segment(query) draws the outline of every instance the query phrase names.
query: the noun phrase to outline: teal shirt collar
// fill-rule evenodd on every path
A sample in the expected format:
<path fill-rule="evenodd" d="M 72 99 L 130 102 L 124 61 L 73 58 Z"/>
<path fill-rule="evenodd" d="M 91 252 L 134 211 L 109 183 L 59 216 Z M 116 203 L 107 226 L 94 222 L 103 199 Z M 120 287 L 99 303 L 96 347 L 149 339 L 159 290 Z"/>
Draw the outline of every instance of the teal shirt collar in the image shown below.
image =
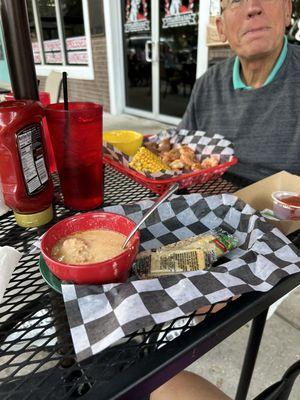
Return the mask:
<path fill-rule="evenodd" d="M 240 61 L 237 55 L 234 62 L 233 71 L 233 84 L 234 90 L 240 89 L 244 89 L 249 90 L 254 89 L 250 86 L 247 86 L 242 80 L 240 74 Z M 263 85 L 264 86 L 268 85 L 275 77 L 282 65 L 286 57 L 287 53 L 287 38 L 285 35 L 284 40 L 284 44 L 280 55 L 276 63 L 271 72 L 266 80 Z"/>

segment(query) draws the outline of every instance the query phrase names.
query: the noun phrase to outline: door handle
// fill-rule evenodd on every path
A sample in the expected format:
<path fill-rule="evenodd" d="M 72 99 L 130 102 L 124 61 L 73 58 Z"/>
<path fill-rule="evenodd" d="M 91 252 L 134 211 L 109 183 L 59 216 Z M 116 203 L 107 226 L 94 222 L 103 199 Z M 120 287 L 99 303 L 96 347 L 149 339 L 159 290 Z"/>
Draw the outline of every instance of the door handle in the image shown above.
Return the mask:
<path fill-rule="evenodd" d="M 147 62 L 152 62 L 152 58 L 150 56 L 150 44 L 152 48 L 152 43 L 154 43 L 150 40 L 147 40 L 145 43 L 145 58 Z"/>

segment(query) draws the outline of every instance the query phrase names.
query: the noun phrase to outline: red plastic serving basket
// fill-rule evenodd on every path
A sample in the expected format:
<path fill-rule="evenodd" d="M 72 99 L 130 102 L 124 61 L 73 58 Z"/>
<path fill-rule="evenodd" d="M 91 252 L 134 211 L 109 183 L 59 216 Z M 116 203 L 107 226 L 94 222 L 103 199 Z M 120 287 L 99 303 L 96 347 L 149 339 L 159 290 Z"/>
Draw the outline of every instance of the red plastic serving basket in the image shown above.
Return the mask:
<path fill-rule="evenodd" d="M 184 173 L 167 179 L 157 179 L 149 178 L 138 172 L 132 169 L 126 167 L 104 154 L 103 159 L 105 163 L 111 166 L 121 173 L 127 176 L 137 182 L 143 185 L 155 193 L 160 194 L 166 190 L 170 185 L 176 182 L 180 183 L 180 188 L 185 188 L 199 184 L 203 184 L 210 180 L 216 179 L 222 176 L 228 169 L 230 167 L 237 163 L 238 160 L 234 155 L 230 161 L 220 164 L 214 167 L 202 170 L 199 170 L 188 173 Z"/>

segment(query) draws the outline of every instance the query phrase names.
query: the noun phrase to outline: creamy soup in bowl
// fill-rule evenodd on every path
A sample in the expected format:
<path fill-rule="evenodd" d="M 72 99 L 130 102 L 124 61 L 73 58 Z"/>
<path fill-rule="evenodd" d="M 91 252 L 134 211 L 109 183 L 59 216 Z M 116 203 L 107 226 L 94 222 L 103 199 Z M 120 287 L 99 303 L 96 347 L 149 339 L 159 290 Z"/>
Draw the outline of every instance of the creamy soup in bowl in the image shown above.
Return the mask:
<path fill-rule="evenodd" d="M 127 237 L 124 234 L 110 230 L 100 229 L 94 229 L 96 230 L 91 230 L 76 232 L 61 239 L 55 244 L 51 252 L 52 258 L 63 263 L 74 264 L 86 264 L 102 262 L 117 256 L 123 252 L 122 246 Z"/>
<path fill-rule="evenodd" d="M 62 280 L 79 284 L 101 284 L 119 282 L 125 282 L 128 277 L 130 270 L 138 252 L 140 240 L 140 234 L 138 230 L 131 239 L 125 249 L 121 249 L 126 238 L 136 225 L 135 222 L 123 215 L 109 212 L 97 211 L 80 214 L 67 218 L 55 224 L 46 232 L 41 241 L 41 252 L 47 266 L 55 276 Z"/>

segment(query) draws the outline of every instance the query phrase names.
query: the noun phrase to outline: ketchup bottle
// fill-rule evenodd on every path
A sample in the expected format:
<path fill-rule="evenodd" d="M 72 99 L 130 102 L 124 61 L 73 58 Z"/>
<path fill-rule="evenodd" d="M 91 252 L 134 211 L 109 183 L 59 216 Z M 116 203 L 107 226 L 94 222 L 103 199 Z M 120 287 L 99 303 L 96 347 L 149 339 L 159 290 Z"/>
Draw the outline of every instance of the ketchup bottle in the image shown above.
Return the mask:
<path fill-rule="evenodd" d="M 40 103 L 32 100 L 15 100 L 0 103 L 0 175 L 5 203 L 13 210 L 18 225 L 25 227 L 35 227 L 45 224 L 50 221 L 53 217 L 52 201 L 53 197 L 53 186 L 49 175 L 48 160 L 46 155 L 42 122 L 44 115 L 44 110 Z"/>
<path fill-rule="evenodd" d="M 51 174 L 57 170 L 55 161 L 55 157 L 53 151 L 52 145 L 47 124 L 46 117 L 44 117 L 43 122 L 44 135 L 46 146 L 46 150 L 47 156 L 49 163 L 49 170 Z M 50 98 L 50 94 L 49 92 L 39 91 L 39 100 L 44 107 L 48 106 L 51 102 Z M 4 98 L 6 101 L 10 101 L 15 100 L 14 95 L 12 92 L 10 92 L 6 94 L 5 93 Z"/>

